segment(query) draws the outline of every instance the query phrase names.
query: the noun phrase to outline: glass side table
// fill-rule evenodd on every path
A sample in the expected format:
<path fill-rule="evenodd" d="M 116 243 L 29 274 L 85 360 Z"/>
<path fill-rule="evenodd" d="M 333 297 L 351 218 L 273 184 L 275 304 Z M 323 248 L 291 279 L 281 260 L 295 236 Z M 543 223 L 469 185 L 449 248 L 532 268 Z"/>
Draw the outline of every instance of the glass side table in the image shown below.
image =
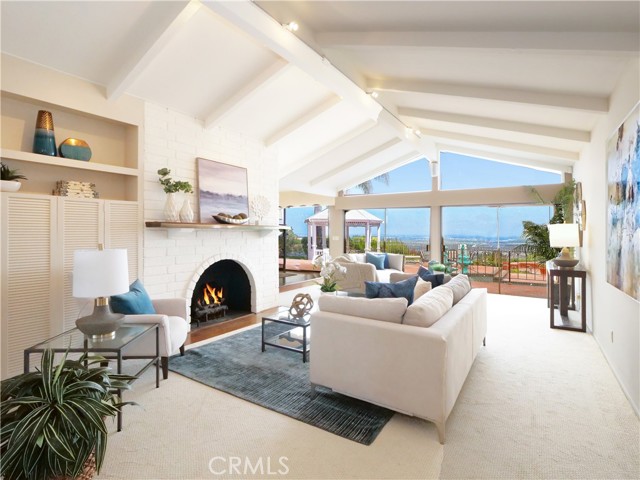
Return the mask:
<path fill-rule="evenodd" d="M 147 370 L 150 366 L 155 364 L 156 370 L 156 388 L 159 388 L 159 368 L 160 364 L 159 347 L 159 329 L 158 324 L 125 324 L 119 327 L 114 338 L 99 341 L 95 341 L 76 328 L 69 330 L 24 350 L 24 372 L 28 373 L 30 369 L 30 356 L 37 353 L 41 353 L 48 349 L 56 353 L 93 353 L 98 354 L 108 360 L 116 360 L 117 365 L 116 374 L 122 374 L 122 362 L 126 359 L 146 359 L 150 360 L 134 375 L 138 377 Z M 145 335 L 151 334 L 155 330 L 155 356 L 123 356 L 123 349 Z M 117 430 L 122 431 L 122 410 L 117 414 Z M 118 389 L 118 394 L 122 399 L 122 389 Z"/>
<path fill-rule="evenodd" d="M 297 318 L 290 315 L 287 307 L 279 307 L 277 312 L 273 314 L 262 315 L 262 352 L 265 352 L 267 345 L 303 354 L 302 355 L 303 363 L 306 363 L 310 349 L 310 314 L 307 314 L 300 318 Z M 268 322 L 279 324 L 292 327 L 275 334 L 269 333 L 265 328 Z"/>

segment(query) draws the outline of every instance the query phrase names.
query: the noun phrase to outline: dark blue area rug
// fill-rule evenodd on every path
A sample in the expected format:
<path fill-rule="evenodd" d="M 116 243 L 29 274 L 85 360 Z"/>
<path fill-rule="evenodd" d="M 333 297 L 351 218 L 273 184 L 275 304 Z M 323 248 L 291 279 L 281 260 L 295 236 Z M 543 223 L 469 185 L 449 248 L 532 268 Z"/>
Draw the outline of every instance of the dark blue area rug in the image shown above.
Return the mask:
<path fill-rule="evenodd" d="M 332 392 L 328 389 L 318 388 L 316 397 L 312 399 L 310 394 L 309 363 L 303 363 L 301 354 L 267 346 L 266 352 L 261 352 L 261 328 L 257 327 L 186 351 L 184 356 L 172 356 L 168 365 L 172 371 L 199 382 L 332 433 L 365 445 L 370 445 L 395 412 L 388 409 Z M 276 324 L 267 324 L 270 329 L 284 327 Z"/>

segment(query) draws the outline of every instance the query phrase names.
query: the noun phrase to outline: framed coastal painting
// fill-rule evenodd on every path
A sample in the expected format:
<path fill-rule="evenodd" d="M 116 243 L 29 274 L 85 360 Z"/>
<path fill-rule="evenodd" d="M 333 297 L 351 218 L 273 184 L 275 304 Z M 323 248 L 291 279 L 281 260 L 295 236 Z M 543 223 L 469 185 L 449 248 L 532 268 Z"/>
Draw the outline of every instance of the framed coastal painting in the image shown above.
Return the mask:
<path fill-rule="evenodd" d="M 224 223 L 216 221 L 214 217 L 220 218 L 220 214 L 226 215 L 230 218 L 237 216 L 248 217 L 248 184 L 246 168 L 240 167 L 202 158 L 197 158 L 198 191 L 199 199 L 200 223 Z"/>
<path fill-rule="evenodd" d="M 640 301 L 640 102 L 610 138 L 607 145 L 607 281 L 636 300 Z"/>

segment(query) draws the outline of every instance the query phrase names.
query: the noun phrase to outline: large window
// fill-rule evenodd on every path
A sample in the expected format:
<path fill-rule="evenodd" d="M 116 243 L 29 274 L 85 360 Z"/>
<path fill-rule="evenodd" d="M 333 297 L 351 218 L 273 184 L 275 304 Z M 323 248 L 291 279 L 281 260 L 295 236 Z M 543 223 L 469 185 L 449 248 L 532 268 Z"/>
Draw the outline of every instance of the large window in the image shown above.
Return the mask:
<path fill-rule="evenodd" d="M 549 172 L 526 167 L 497 162 L 484 159 L 466 156 L 449 152 L 442 152 L 440 156 L 440 162 L 441 190 L 492 188 L 528 185 L 537 185 L 562 183 L 562 177 L 560 173 Z"/>
<path fill-rule="evenodd" d="M 546 296 L 544 263 L 527 247 L 523 232 L 523 221 L 529 221 L 539 224 L 547 224 L 554 212 L 551 206 L 507 206 L 493 207 L 474 206 L 450 207 L 443 207 L 442 214 L 443 249 L 441 259 L 449 272 L 467 274 L 477 281 L 498 285 L 497 293 L 508 293 L 542 297 Z"/>
<path fill-rule="evenodd" d="M 368 249 L 372 251 L 382 251 L 390 253 L 402 253 L 406 255 L 419 255 L 420 251 L 424 251 L 428 249 L 430 230 L 430 208 L 391 208 L 383 209 L 354 210 L 347 212 L 345 221 L 348 232 L 349 244 L 349 252 L 362 252 Z M 369 240 L 367 236 L 367 222 L 369 226 Z"/>
<path fill-rule="evenodd" d="M 500 248 L 508 249 L 524 243 L 522 221 L 527 220 L 540 224 L 547 224 L 553 214 L 551 206 L 507 206 L 495 207 L 473 206 L 466 206 L 462 207 L 442 207 L 442 230 L 445 244 L 454 245 L 460 243 L 465 243 L 471 245 L 482 245 L 492 249 Z"/>
<path fill-rule="evenodd" d="M 373 194 L 396 193 L 401 193 L 423 191 L 431 191 L 431 176 L 429 162 L 425 159 L 421 159 L 397 168 L 389 172 L 352 187 L 346 190 L 346 195 Z"/>
<path fill-rule="evenodd" d="M 283 215 L 283 221 L 292 229 L 285 235 L 281 235 L 279 241 L 280 245 L 279 250 L 280 259 L 285 257 L 285 246 L 284 242 L 286 241 L 286 258 L 303 259 L 308 258 L 308 231 L 305 219 L 313 215 L 316 207 L 294 207 L 285 209 Z"/>

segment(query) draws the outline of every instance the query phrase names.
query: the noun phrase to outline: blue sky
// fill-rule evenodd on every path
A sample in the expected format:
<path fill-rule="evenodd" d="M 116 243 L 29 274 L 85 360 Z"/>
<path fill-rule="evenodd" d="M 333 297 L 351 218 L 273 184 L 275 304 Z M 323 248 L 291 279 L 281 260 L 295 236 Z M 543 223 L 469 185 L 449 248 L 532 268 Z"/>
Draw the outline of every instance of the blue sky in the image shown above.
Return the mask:
<path fill-rule="evenodd" d="M 443 152 L 441 156 L 441 189 L 446 190 L 500 187 L 527 185 L 556 184 L 561 182 L 560 174 Z M 547 223 L 552 213 L 548 206 L 507 206 L 498 208 L 492 207 L 443 207 L 443 234 L 445 238 L 449 236 L 467 236 L 471 235 L 489 238 L 496 238 L 499 224 L 500 238 L 509 238 L 518 237 L 522 230 L 522 220 L 529 220 L 539 223 Z M 389 185 L 373 180 L 373 194 L 393 193 L 431 190 L 431 179 L 428 161 L 422 159 L 403 166 L 389 173 Z M 429 209 L 394 209 L 386 209 L 386 222 L 382 228 L 383 236 L 386 230 L 387 236 L 427 236 L 429 231 Z M 304 219 L 313 214 L 313 206 L 287 210 L 287 222 L 298 236 L 306 236 L 307 232 Z M 385 219 L 385 209 L 370 209 L 369 211 L 380 218 Z M 364 229 L 350 229 L 352 235 L 364 235 Z M 359 190 L 351 189 L 346 193 L 359 194 Z"/>

